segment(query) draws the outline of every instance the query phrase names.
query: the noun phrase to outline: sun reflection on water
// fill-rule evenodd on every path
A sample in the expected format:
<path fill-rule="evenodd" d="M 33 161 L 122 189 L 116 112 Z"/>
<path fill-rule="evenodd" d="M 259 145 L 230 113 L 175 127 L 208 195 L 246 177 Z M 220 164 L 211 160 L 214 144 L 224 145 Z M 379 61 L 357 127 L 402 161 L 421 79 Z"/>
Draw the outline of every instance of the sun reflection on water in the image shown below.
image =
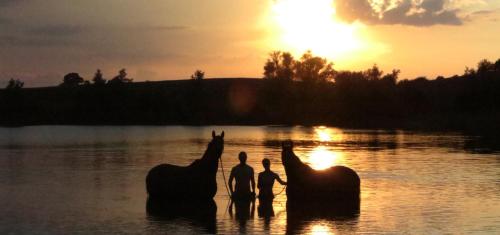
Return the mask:
<path fill-rule="evenodd" d="M 335 234 L 328 226 L 321 224 L 313 224 L 310 230 L 311 234 L 316 235 L 328 235 Z"/>
<path fill-rule="evenodd" d="M 322 142 L 341 141 L 343 138 L 343 136 L 341 131 L 337 129 L 332 128 L 328 128 L 324 126 L 314 127 L 315 136 L 315 140 L 318 141 Z"/>
<path fill-rule="evenodd" d="M 323 128 L 319 127 L 321 128 L 316 128 L 315 130 L 318 140 L 324 142 L 330 141 L 332 140 L 332 136 L 331 131 L 330 129 Z"/>
<path fill-rule="evenodd" d="M 328 168 L 339 164 L 342 157 L 342 153 L 329 150 L 324 146 L 318 146 L 312 151 L 308 160 L 309 163 L 312 168 L 318 170 L 326 169 Z"/>

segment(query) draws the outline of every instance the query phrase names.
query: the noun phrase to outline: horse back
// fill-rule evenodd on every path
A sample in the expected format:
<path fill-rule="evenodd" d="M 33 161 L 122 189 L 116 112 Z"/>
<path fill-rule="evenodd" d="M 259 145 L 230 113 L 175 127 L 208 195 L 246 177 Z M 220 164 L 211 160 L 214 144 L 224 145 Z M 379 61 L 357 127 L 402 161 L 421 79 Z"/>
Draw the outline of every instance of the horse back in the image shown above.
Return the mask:
<path fill-rule="evenodd" d="M 215 195 L 217 186 L 215 180 L 215 174 L 212 176 L 205 170 L 201 167 L 197 167 L 199 161 L 197 160 L 188 166 L 179 166 L 168 164 L 161 164 L 151 169 L 146 178 L 147 191 L 150 197 L 159 198 L 180 200 L 192 198 L 211 198 Z"/>

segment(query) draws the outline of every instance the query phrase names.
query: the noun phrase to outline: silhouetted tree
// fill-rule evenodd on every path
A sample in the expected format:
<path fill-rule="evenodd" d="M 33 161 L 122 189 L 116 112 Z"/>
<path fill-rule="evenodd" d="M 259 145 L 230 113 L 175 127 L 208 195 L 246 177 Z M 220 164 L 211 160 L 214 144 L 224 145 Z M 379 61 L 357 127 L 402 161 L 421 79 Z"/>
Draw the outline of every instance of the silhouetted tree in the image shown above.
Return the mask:
<path fill-rule="evenodd" d="M 196 70 L 193 74 L 192 76 L 191 74 L 191 79 L 198 80 L 203 80 L 205 75 L 205 74 L 206 73 L 201 70 Z"/>
<path fill-rule="evenodd" d="M 388 83 L 392 85 L 395 85 L 399 76 L 399 75 L 401 71 L 398 69 L 393 69 L 391 73 L 390 74 L 386 74 L 382 76 L 381 80 L 384 82 Z"/>
<path fill-rule="evenodd" d="M 264 78 L 271 79 L 281 79 L 290 81 L 293 80 L 294 74 L 294 69 L 295 61 L 292 55 L 287 52 L 275 51 L 271 53 L 270 52 L 270 56 L 266 62 L 264 68 Z"/>
<path fill-rule="evenodd" d="M 311 82 L 313 83 L 318 82 L 322 82 L 332 80 L 335 74 L 335 70 L 333 68 L 333 63 L 329 62 L 324 58 L 313 56 L 311 52 L 307 51 L 301 58 L 299 62 L 298 60 L 295 65 L 295 76 L 296 78 L 305 82 Z"/>
<path fill-rule="evenodd" d="M 383 71 L 379 69 L 380 68 L 376 65 L 378 64 L 374 64 L 371 68 L 365 71 L 365 74 L 368 80 L 374 81 L 376 80 L 380 80 L 383 74 Z"/>
<path fill-rule="evenodd" d="M 340 71 L 335 74 L 334 80 L 335 84 L 340 85 L 345 85 L 358 84 L 366 81 L 365 75 L 361 72 L 349 71 Z"/>
<path fill-rule="evenodd" d="M 493 73 L 495 70 L 495 64 L 491 62 L 486 59 L 484 59 L 480 61 L 477 66 L 477 74 L 478 78 L 484 78 L 488 76 L 490 74 L 488 73 Z"/>
<path fill-rule="evenodd" d="M 264 66 L 264 78 L 269 79 L 274 79 L 278 78 L 277 74 L 277 70 L 279 66 L 279 63 L 280 51 L 277 51 L 269 53 L 269 58 L 268 58 Z"/>
<path fill-rule="evenodd" d="M 133 81 L 133 79 L 131 78 L 127 78 L 127 74 L 126 69 L 121 69 L 119 72 L 119 74 L 109 81 L 108 84 L 112 85 L 119 84 L 129 83 Z"/>
<path fill-rule="evenodd" d="M 6 87 L 6 89 L 20 89 L 24 86 L 24 82 L 20 81 L 19 79 L 15 79 L 11 78 L 8 83 Z"/>
<path fill-rule="evenodd" d="M 98 69 L 95 74 L 92 80 L 95 85 L 105 85 L 106 83 L 106 79 L 104 79 L 103 75 L 100 69 Z"/>
<path fill-rule="evenodd" d="M 495 66 L 494 64 L 495 67 L 495 70 L 499 72 L 500 72 L 500 59 L 499 59 L 495 62 Z"/>
<path fill-rule="evenodd" d="M 470 68 L 466 66 L 464 73 L 464 77 L 470 78 L 474 78 L 476 74 L 476 72 L 474 68 Z"/>
<path fill-rule="evenodd" d="M 68 73 L 68 74 L 64 76 L 63 81 L 64 82 L 60 85 L 63 86 L 67 86 L 72 87 L 80 85 L 84 83 L 84 79 L 77 73 Z"/>
<path fill-rule="evenodd" d="M 278 66 L 277 70 L 277 74 L 278 78 L 279 78 L 289 81 L 293 80 L 294 75 L 294 71 L 295 61 L 293 57 L 290 53 L 286 52 L 282 52 L 280 57 L 281 59 L 280 66 Z"/>

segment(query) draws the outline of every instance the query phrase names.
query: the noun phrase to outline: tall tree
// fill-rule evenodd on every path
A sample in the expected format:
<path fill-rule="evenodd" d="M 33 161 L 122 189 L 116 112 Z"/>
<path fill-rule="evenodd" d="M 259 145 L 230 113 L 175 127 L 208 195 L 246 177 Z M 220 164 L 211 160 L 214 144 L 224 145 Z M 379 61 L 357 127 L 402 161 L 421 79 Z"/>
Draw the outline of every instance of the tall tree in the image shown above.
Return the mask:
<path fill-rule="evenodd" d="M 305 82 L 312 82 L 312 83 L 329 81 L 334 78 L 335 71 L 333 68 L 333 63 L 329 62 L 324 58 L 312 55 L 311 51 L 307 51 L 301 58 L 299 62 L 298 60 L 295 65 L 295 76 L 296 78 Z"/>
<path fill-rule="evenodd" d="M 269 57 L 266 62 L 264 66 L 264 78 L 269 79 L 274 79 L 278 78 L 278 71 L 280 64 L 281 51 L 274 51 L 269 54 Z"/>
<path fill-rule="evenodd" d="M 118 75 L 117 75 L 107 83 L 113 85 L 115 84 L 118 84 L 129 83 L 133 81 L 133 79 L 132 78 L 128 78 L 127 75 L 128 75 L 125 68 L 119 70 Z"/>
<path fill-rule="evenodd" d="M 206 73 L 201 70 L 197 70 L 191 75 L 191 79 L 198 80 L 203 80 L 205 75 L 205 74 Z"/>
<path fill-rule="evenodd" d="M 63 84 L 62 82 L 61 86 L 67 86 L 72 87 L 80 85 L 84 83 L 84 79 L 77 73 L 76 73 L 72 72 L 74 73 L 69 73 L 65 75 L 63 79 Z"/>
<path fill-rule="evenodd" d="M 6 87 L 6 89 L 20 89 L 24 86 L 24 82 L 20 81 L 19 79 L 15 79 L 11 78 L 8 83 Z"/>
<path fill-rule="evenodd" d="M 374 64 L 371 68 L 365 71 L 365 74 L 368 80 L 373 80 L 371 81 L 380 80 L 382 78 L 383 72 L 377 65 L 378 64 Z"/>
<path fill-rule="evenodd" d="M 92 80 L 95 85 L 105 85 L 106 83 L 106 79 L 104 79 L 103 74 L 100 69 L 97 69 L 97 70 Z"/>

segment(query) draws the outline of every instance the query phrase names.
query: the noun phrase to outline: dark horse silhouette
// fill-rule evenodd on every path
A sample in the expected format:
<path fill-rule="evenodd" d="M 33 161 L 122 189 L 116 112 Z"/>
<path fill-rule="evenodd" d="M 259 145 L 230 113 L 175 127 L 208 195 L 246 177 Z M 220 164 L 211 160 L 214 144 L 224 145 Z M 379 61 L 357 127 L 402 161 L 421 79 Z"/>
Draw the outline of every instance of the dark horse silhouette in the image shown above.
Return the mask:
<path fill-rule="evenodd" d="M 360 179 L 356 172 L 348 167 L 340 166 L 336 166 L 323 170 L 315 170 L 305 164 L 297 157 L 293 151 L 293 143 L 290 141 L 284 141 L 282 147 L 282 162 L 286 171 L 288 185 L 286 191 L 287 195 L 288 205 L 300 205 L 306 202 L 317 202 L 322 203 L 327 202 L 336 203 L 340 201 L 359 201 L 360 187 Z"/>
<path fill-rule="evenodd" d="M 168 164 L 163 164 L 156 166 L 150 170 L 146 178 L 146 186 L 149 198 L 156 200 L 179 201 L 207 201 L 212 200 L 216 193 L 217 189 L 216 175 L 218 167 L 218 161 L 222 154 L 224 146 L 224 131 L 220 136 L 216 136 L 212 131 L 212 140 L 209 144 L 202 158 L 196 160 L 188 166 L 179 166 Z"/>

